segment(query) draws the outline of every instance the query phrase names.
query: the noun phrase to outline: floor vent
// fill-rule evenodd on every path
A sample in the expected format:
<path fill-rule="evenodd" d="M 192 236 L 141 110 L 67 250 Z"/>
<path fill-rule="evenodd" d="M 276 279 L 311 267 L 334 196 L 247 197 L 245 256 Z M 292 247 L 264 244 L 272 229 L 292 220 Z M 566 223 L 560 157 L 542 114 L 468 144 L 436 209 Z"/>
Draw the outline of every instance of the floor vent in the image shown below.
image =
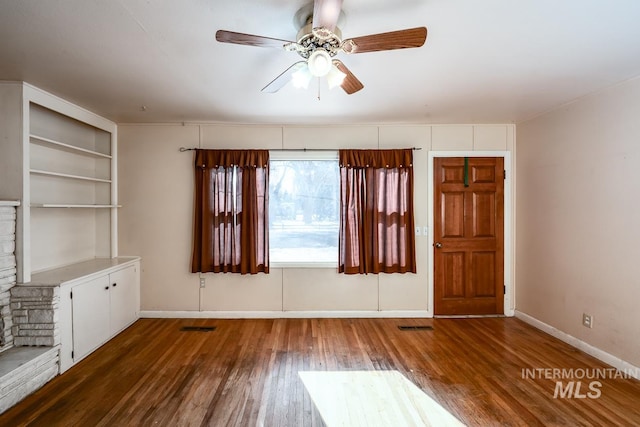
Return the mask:
<path fill-rule="evenodd" d="M 215 331 L 217 327 L 197 326 L 184 326 L 179 330 L 184 331 L 191 331 L 206 332 Z"/>
<path fill-rule="evenodd" d="M 398 326 L 398 329 L 405 331 L 420 330 L 433 330 L 433 326 L 420 325 L 418 326 Z"/>

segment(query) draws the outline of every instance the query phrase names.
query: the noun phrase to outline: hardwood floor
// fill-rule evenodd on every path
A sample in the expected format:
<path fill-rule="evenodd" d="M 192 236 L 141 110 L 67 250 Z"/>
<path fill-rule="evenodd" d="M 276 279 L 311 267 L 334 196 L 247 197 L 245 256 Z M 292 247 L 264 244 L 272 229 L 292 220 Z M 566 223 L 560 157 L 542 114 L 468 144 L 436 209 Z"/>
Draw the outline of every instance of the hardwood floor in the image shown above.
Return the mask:
<path fill-rule="evenodd" d="M 602 386 L 588 389 L 592 379 L 556 377 L 552 368 L 586 375 L 607 368 L 601 362 L 513 318 L 482 318 L 476 319 L 318 319 L 228 320 L 202 319 L 142 319 L 74 367 L 0 416 L 0 426 L 71 426 L 188 426 L 206 425 L 219 426 L 430 425 L 455 425 L 458 421 L 469 426 L 640 425 L 640 381 L 613 377 L 613 373 L 599 380 Z M 216 326 L 215 332 L 181 331 L 182 326 Z M 430 325 L 434 330 L 399 330 L 399 325 Z M 581 390 L 568 394 L 567 387 L 570 380 L 581 381 Z M 556 381 L 562 381 L 564 397 L 556 390 Z"/>

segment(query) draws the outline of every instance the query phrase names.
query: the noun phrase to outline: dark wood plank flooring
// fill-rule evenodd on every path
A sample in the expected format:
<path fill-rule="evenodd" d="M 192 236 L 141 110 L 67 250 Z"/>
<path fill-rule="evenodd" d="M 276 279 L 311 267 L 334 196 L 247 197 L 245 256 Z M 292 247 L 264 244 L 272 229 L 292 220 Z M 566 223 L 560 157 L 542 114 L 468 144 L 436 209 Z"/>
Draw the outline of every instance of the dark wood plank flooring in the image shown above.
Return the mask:
<path fill-rule="evenodd" d="M 557 379 L 538 375 L 534 378 L 523 378 L 523 370 L 536 368 L 601 369 L 608 366 L 514 318 L 481 318 L 477 319 L 292 319 L 228 320 L 204 319 L 142 319 L 78 364 L 0 416 L 0 426 L 324 426 L 324 420 L 298 375 L 299 371 L 398 371 L 464 424 L 478 426 L 640 425 L 640 382 L 629 378 L 602 378 L 599 398 L 554 397 Z M 182 326 L 216 326 L 213 332 L 181 331 Z M 398 330 L 399 325 L 430 325 L 434 330 Z M 583 380 L 582 394 L 588 392 L 588 380 Z"/>

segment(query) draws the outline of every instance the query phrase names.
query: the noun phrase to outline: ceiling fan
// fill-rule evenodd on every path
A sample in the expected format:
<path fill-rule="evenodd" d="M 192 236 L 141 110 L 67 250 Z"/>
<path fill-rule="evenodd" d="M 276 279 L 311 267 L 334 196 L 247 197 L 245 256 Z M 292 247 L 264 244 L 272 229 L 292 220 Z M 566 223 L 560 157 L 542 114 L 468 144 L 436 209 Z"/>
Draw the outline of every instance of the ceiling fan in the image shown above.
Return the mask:
<path fill-rule="evenodd" d="M 343 0 L 314 0 L 314 3 L 301 8 L 295 15 L 294 20 L 300 29 L 297 36 L 297 42 L 223 30 L 216 31 L 216 38 L 218 42 L 282 49 L 298 53 L 304 59 L 296 62 L 263 88 L 262 92 L 275 93 L 291 81 L 297 87 L 307 88 L 312 77 L 326 77 L 330 88 L 340 85 L 347 94 L 352 94 L 362 89 L 363 85 L 340 60 L 333 58 L 339 53 L 351 54 L 420 47 L 424 44 L 427 34 L 427 27 L 420 27 L 357 37 L 343 40 L 341 32 L 337 25 L 343 14 L 341 10 Z"/>

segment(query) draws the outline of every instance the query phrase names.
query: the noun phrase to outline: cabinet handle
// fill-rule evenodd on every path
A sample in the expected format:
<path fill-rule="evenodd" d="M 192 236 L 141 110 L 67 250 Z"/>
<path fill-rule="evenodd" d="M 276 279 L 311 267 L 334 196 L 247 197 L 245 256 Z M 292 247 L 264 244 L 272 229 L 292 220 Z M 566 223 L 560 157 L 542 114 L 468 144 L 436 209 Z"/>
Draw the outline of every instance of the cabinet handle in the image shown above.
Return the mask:
<path fill-rule="evenodd" d="M 117 283 L 113 283 L 112 286 L 115 287 L 117 286 Z"/>
<path fill-rule="evenodd" d="M 109 290 L 109 286 L 107 286 L 106 285 L 105 290 Z"/>

